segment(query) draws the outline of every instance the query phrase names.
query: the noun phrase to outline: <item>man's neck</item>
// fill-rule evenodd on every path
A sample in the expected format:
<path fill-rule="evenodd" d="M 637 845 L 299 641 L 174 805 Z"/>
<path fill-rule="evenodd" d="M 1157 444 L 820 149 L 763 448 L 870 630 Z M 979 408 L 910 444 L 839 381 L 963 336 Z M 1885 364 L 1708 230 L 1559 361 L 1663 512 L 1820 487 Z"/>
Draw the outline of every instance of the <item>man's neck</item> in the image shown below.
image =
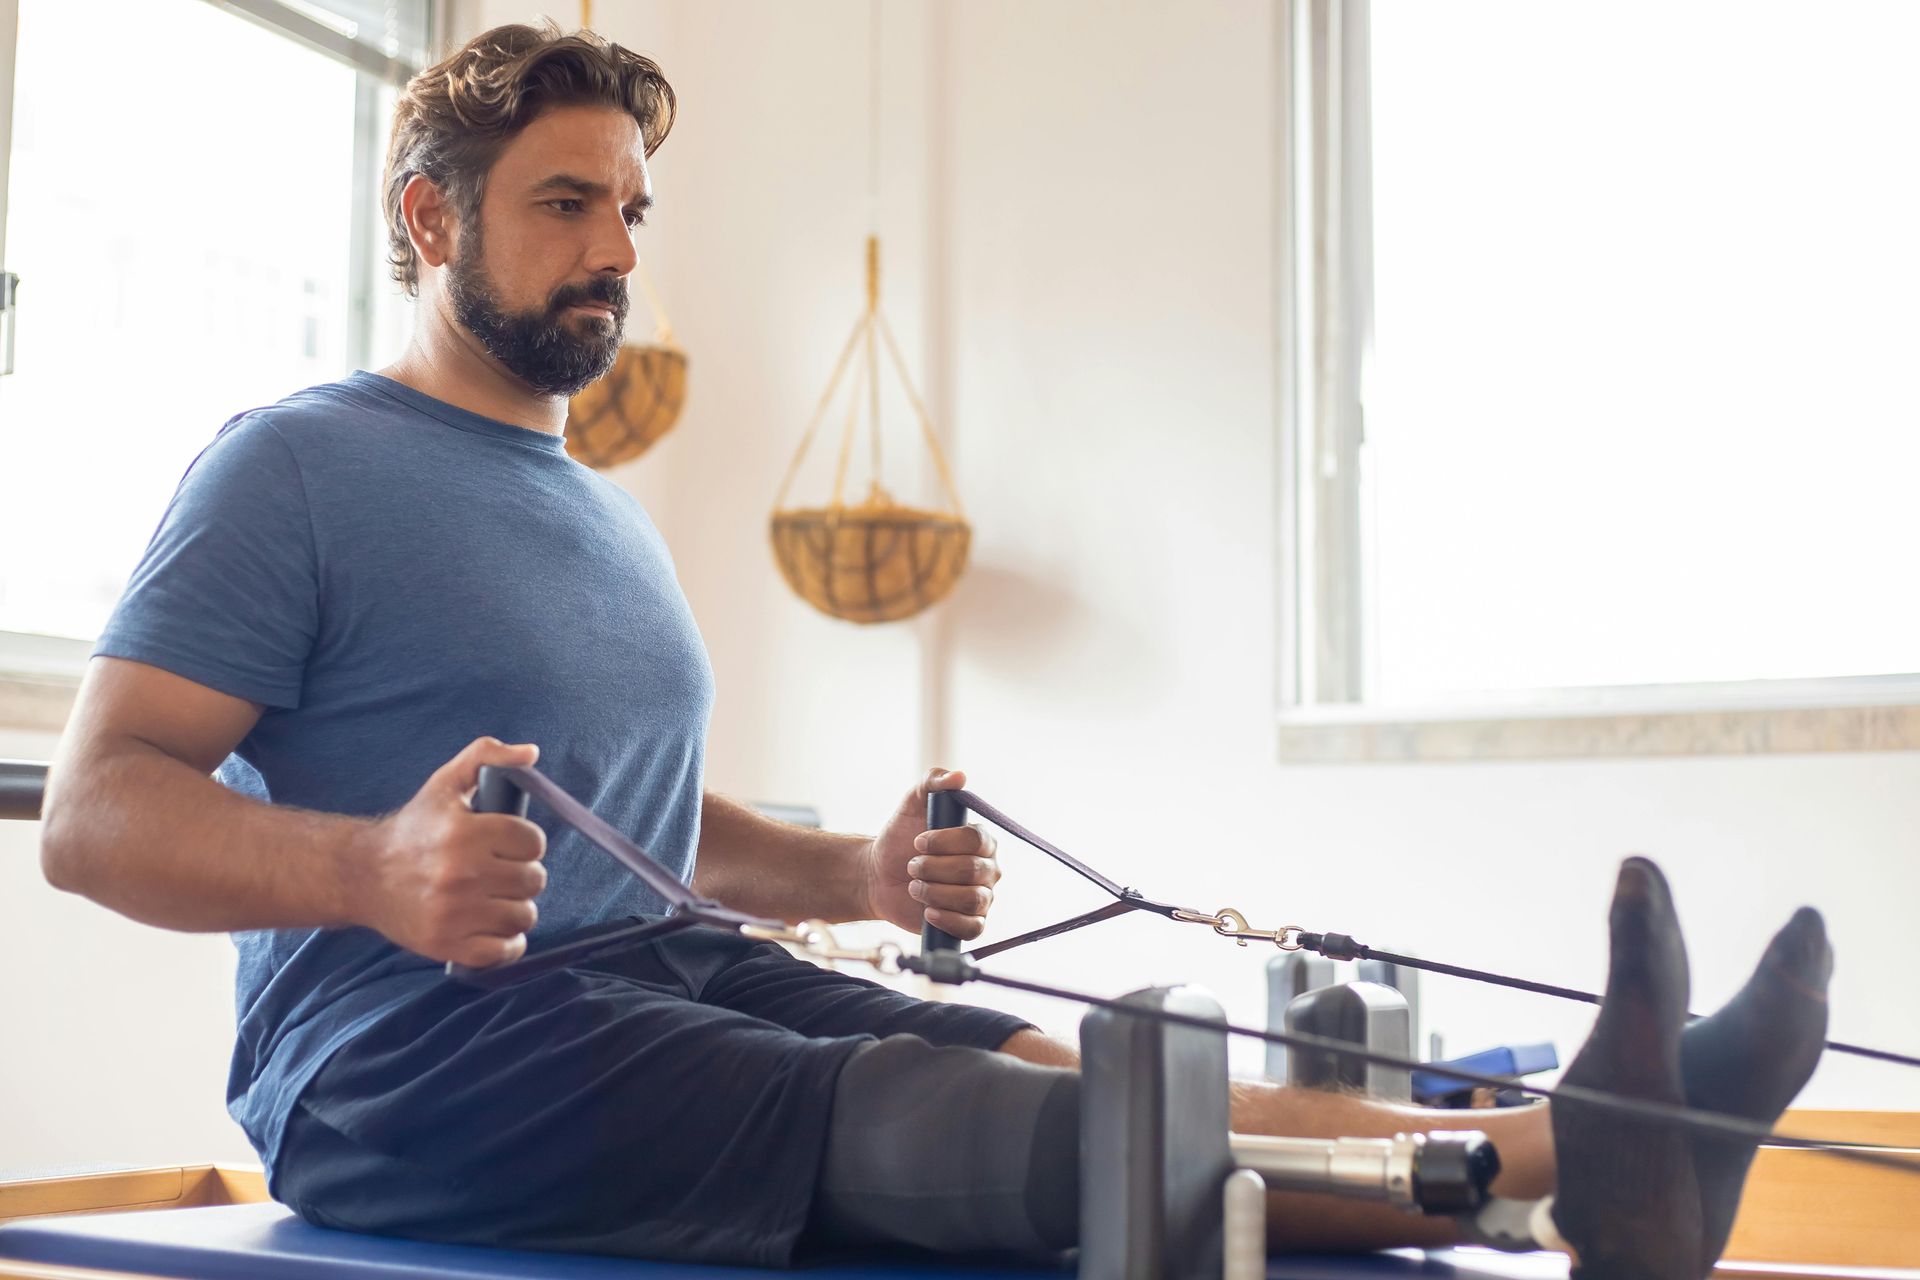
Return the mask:
<path fill-rule="evenodd" d="M 488 356 L 471 333 L 445 315 L 437 299 L 421 298 L 415 335 L 403 357 L 378 373 L 429 396 L 482 416 L 549 434 L 562 435 L 567 417 L 567 399 L 538 395 Z"/>

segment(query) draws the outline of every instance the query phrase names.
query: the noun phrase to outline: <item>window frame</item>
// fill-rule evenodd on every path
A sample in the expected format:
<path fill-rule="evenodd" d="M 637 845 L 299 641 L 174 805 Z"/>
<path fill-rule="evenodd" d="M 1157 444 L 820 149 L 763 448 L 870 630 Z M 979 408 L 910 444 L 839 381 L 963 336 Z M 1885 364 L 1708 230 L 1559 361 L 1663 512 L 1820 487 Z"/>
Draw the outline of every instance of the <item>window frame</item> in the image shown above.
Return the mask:
<path fill-rule="evenodd" d="M 371 357 L 377 289 L 385 256 L 385 234 L 377 216 L 377 193 L 389 122 L 378 109 L 382 85 L 402 86 L 421 68 L 351 38 L 276 0 L 200 0 L 353 68 L 356 72 L 354 135 L 353 220 L 349 230 L 351 291 L 349 296 L 348 355 L 355 367 L 364 367 Z M 0 727 L 59 729 L 88 662 L 95 640 L 0 630 Z M 0 251 L 4 250 L 14 62 L 17 48 L 17 0 L 0 0 Z M 428 0 L 427 16 L 428 47 L 437 49 L 447 26 L 446 0 Z"/>
<path fill-rule="evenodd" d="M 1553 688 L 1386 703 L 1365 701 L 1366 575 L 1361 467 L 1366 428 L 1360 378 L 1371 343 L 1373 316 L 1370 0 L 1275 0 L 1275 325 L 1277 626 L 1276 715 L 1282 761 L 1549 759 L 1569 757 L 1909 749 L 1920 747 L 1920 674 Z"/>
<path fill-rule="evenodd" d="M 7 197 L 10 169 L 16 51 L 18 35 L 18 0 L 0 0 L 0 376 L 5 376 L 10 370 L 11 341 L 16 318 L 10 278 L 6 276 Z"/>

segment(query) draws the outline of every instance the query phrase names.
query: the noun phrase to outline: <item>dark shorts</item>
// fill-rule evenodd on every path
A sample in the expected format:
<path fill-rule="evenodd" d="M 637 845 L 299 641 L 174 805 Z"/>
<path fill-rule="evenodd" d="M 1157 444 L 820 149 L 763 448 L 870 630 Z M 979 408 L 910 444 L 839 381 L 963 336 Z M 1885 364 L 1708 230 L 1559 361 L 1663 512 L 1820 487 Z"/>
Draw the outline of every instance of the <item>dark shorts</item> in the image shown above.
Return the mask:
<path fill-rule="evenodd" d="M 290 1116 L 274 1182 L 278 1196 L 318 1225 L 444 1242 L 760 1265 L 789 1265 L 813 1204 L 839 1071 L 850 1055 L 872 1039 L 906 1033 L 936 1044 L 996 1048 L 1028 1023 L 997 1011 L 913 999 L 859 977 L 824 971 L 773 946 L 695 927 L 583 966 L 544 974 L 496 992 L 447 981 L 395 1010 L 339 1050 L 306 1088 Z"/>

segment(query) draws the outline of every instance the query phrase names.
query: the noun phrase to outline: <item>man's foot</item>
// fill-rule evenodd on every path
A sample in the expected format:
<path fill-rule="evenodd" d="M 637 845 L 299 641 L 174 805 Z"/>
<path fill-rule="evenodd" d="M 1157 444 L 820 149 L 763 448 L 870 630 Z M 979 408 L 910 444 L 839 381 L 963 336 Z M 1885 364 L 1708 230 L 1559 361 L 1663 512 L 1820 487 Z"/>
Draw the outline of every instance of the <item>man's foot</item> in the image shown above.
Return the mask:
<path fill-rule="evenodd" d="M 1557 1186 L 1553 1210 L 1555 1225 L 1579 1254 L 1574 1274 L 1582 1280 L 1697 1280 L 1704 1275 L 1702 1212 L 1690 1132 L 1668 1122 L 1638 1119 L 1575 1102 L 1555 1100 L 1550 1114 L 1557 1155 Z M 1563 1083 L 1654 1102 L 1679 1105 L 1685 1101 L 1680 1049 L 1689 985 L 1687 957 L 1664 877 L 1649 860 L 1633 857 L 1622 864 L 1610 916 L 1611 959 L 1605 997 L 1591 1035 L 1563 1077 Z"/>
<path fill-rule="evenodd" d="M 1833 962 L 1820 914 L 1802 907 L 1775 936 L 1745 987 L 1721 1010 L 1686 1027 L 1681 1039 L 1681 1066 L 1687 1102 L 1692 1106 L 1773 1124 L 1805 1084 L 1822 1054 L 1827 1028 L 1827 985 Z M 1717 1260 L 1729 1236 L 1756 1143 L 1697 1131 L 1693 1139 L 1693 1155 L 1700 1186 L 1706 1262 Z"/>

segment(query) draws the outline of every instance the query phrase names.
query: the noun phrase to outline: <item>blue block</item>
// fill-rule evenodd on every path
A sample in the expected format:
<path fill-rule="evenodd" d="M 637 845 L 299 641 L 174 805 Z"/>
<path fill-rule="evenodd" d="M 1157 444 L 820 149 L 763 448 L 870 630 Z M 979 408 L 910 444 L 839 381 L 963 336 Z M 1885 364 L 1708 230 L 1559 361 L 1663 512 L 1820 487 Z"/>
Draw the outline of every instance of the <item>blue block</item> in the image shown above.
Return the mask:
<path fill-rule="evenodd" d="M 1498 1047 L 1467 1056 L 1430 1064 L 1488 1076 L 1515 1078 L 1556 1068 L 1560 1065 L 1554 1046 L 1548 1043 Z M 1465 1082 L 1428 1070 L 1415 1070 L 1412 1079 L 1412 1094 L 1416 1103 L 1425 1103 L 1473 1087 Z"/>

